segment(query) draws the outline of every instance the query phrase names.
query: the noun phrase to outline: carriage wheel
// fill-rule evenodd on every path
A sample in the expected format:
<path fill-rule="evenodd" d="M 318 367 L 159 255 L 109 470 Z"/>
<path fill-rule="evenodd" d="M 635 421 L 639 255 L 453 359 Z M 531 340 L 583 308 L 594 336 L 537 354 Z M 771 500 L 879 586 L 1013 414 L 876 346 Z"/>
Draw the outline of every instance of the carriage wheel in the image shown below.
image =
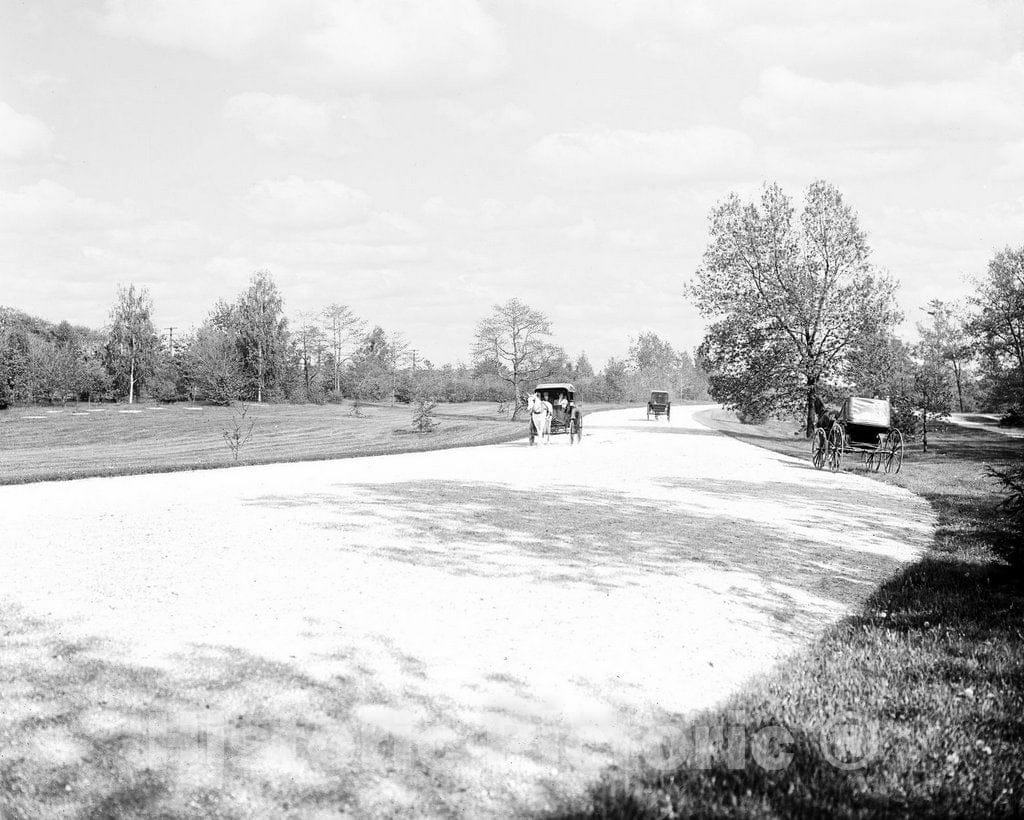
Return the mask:
<path fill-rule="evenodd" d="M 820 427 L 815 429 L 812 439 L 811 446 L 812 462 L 815 468 L 821 470 L 824 466 L 827 458 L 828 446 L 827 438 L 824 430 Z"/>
<path fill-rule="evenodd" d="M 831 472 L 838 472 L 841 466 L 845 443 L 845 438 L 843 429 L 837 424 L 833 424 L 828 436 L 827 460 L 829 468 Z"/>
<path fill-rule="evenodd" d="M 875 448 L 865 452 L 865 460 L 868 471 L 878 472 L 882 466 L 885 455 L 885 437 L 880 434 Z"/>
<path fill-rule="evenodd" d="M 898 473 L 901 469 L 904 453 L 904 440 L 901 431 L 894 428 L 888 437 L 885 455 L 885 461 L 884 465 L 886 473 Z"/>

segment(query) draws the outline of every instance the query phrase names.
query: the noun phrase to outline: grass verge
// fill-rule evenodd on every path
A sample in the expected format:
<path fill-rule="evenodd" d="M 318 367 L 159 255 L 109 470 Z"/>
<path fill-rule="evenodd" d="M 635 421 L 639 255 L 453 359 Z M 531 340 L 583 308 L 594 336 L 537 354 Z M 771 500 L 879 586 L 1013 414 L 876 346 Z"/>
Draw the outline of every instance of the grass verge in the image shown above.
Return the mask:
<path fill-rule="evenodd" d="M 930 501 L 938 517 L 938 527 L 930 554 L 881 587 L 860 612 L 836 625 L 809 648 L 769 674 L 755 680 L 717 709 L 691 717 L 684 725 L 667 728 L 660 747 L 608 774 L 581 800 L 555 813 L 560 817 L 876 817 L 1019 816 L 1024 810 L 1024 764 L 1020 751 L 1024 721 L 1024 586 L 990 550 L 1007 533 L 994 508 L 1000 496 L 984 469 L 1020 456 L 1022 443 L 991 432 L 941 425 L 930 435 L 927 455 L 912 447 L 898 476 L 872 476 L 910 489 Z M 809 444 L 789 424 L 741 425 L 730 412 L 708 411 L 700 419 L 718 430 L 771 450 L 809 460 Z M 846 471 L 863 470 L 856 463 L 843 466 Z"/>
<path fill-rule="evenodd" d="M 498 415 L 495 402 L 437 405 L 435 430 L 420 434 L 412 428 L 413 407 L 364 404 L 355 415 L 351 403 L 322 405 L 248 404 L 245 425 L 254 422 L 252 435 L 235 460 L 223 436 L 237 424 L 240 407 L 148 404 L 124 405 L 69 405 L 63 408 L 21 407 L 0 412 L 0 484 L 226 467 L 239 465 L 332 459 L 433 450 L 508 442 L 526 437 L 526 418 L 511 421 L 507 415 Z M 609 409 L 612 405 L 590 405 L 587 412 Z"/>

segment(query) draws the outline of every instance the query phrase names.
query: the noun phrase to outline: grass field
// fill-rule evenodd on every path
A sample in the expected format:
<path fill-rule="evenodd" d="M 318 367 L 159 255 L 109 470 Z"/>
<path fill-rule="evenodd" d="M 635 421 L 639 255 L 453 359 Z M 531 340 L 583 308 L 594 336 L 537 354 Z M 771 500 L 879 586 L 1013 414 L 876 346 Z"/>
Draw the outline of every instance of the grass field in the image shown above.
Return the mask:
<path fill-rule="evenodd" d="M 0 412 L 0 484 L 230 466 L 236 463 L 223 433 L 234 430 L 241 408 L 180 404 L 95 405 L 70 405 L 63 408 L 21 407 Z M 437 406 L 435 431 L 420 434 L 412 429 L 412 406 L 362 405 L 359 416 L 353 414 L 351 403 L 326 405 L 246 404 L 247 420 L 255 422 L 251 438 L 240 450 L 238 464 L 252 464 L 374 455 L 511 441 L 526 434 L 526 420 L 511 421 L 497 412 L 497 404 L 480 402 Z"/>
<path fill-rule="evenodd" d="M 929 454 L 912 445 L 899 475 L 876 478 L 903 486 L 928 499 L 940 522 L 930 554 L 881 587 L 861 611 L 828 631 L 817 643 L 715 710 L 696 717 L 647 758 L 611 773 L 592 789 L 586 800 L 565 808 L 560 817 L 874 817 L 1019 816 L 1024 810 L 1024 764 L 1019 745 L 1024 733 L 1024 584 L 991 550 L 1007 533 L 994 508 L 1000 497 L 985 468 L 1019 457 L 1023 443 L 994 433 L 941 424 L 929 436 Z M 809 444 L 789 422 L 742 426 L 730 412 L 709 410 L 700 420 L 740 439 L 809 461 Z M 843 768 L 827 762 L 825 737 L 835 738 L 836 725 L 824 721 L 842 713 L 853 746 L 865 753 L 864 764 Z M 774 758 L 783 764 L 774 772 L 756 763 L 749 745 L 782 726 L 786 733 L 775 736 Z M 695 726 L 724 729 L 711 757 L 694 760 Z M 843 469 L 864 472 L 853 458 Z M 834 754 L 841 765 L 855 760 Z"/>

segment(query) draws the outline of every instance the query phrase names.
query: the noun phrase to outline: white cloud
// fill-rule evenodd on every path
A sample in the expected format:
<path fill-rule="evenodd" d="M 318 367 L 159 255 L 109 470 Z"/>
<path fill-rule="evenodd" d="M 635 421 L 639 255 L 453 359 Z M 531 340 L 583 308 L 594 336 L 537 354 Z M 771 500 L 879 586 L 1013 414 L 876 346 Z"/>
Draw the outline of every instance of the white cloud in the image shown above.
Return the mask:
<path fill-rule="evenodd" d="M 1000 147 L 998 154 L 1002 162 L 996 172 L 1001 176 L 1016 179 L 1024 178 L 1024 139 L 1005 144 Z"/>
<path fill-rule="evenodd" d="M 757 158 L 757 148 L 746 134 L 732 129 L 707 126 L 671 131 L 606 130 L 549 134 L 534 144 L 527 155 L 530 161 L 549 170 L 591 178 L 614 178 L 644 182 L 661 180 L 670 181 L 717 178 L 742 173 L 753 165 Z"/>
<path fill-rule="evenodd" d="M 291 73 L 330 83 L 415 84 L 431 80 L 460 84 L 490 79 L 504 66 L 504 43 L 499 25 L 476 0 L 434 0 L 429 4 L 410 0 L 341 0 L 292 0 L 286 3 L 269 0 L 221 0 L 215 3 L 168 0 L 157 4 L 145 0 L 107 0 L 101 27 L 110 34 L 163 46 L 198 51 L 220 59 L 242 62 L 258 58 Z"/>
<path fill-rule="evenodd" d="M 79 196 L 65 186 L 50 180 L 41 180 L 34 184 L 22 186 L 14 191 L 0 191 L 0 226 L 7 231 L 29 232 L 86 230 L 123 224 L 132 220 L 135 216 L 128 207 L 118 206 Z"/>
<path fill-rule="evenodd" d="M 303 152 L 331 157 L 348 153 L 356 142 L 366 133 L 378 133 L 381 129 L 380 107 L 375 101 L 364 96 L 329 102 L 318 102 L 295 96 L 251 92 L 236 95 L 229 99 L 225 107 L 225 117 L 245 128 L 260 142 L 275 150 Z"/>
<path fill-rule="evenodd" d="M 54 93 L 66 89 L 69 82 L 67 77 L 40 70 L 22 72 L 18 77 L 18 82 L 24 87 L 34 91 Z"/>
<path fill-rule="evenodd" d="M 10 160 L 14 161 L 44 158 L 50 154 L 54 135 L 51 129 L 39 119 L 31 115 L 19 113 L 6 103 L 0 101 L 0 160 Z"/>
<path fill-rule="evenodd" d="M 366 220 L 371 212 L 371 199 L 366 193 L 331 180 L 307 180 L 294 176 L 278 180 L 263 180 L 253 185 L 242 201 L 242 212 L 251 220 L 263 226 L 308 229 L 337 228 Z"/>
<path fill-rule="evenodd" d="M 773 131 L 803 138 L 832 134 L 848 139 L 871 139 L 891 143 L 895 140 L 955 140 L 989 138 L 994 133 L 1024 133 L 1024 102 L 1018 89 L 1008 88 L 997 82 L 961 81 L 880 85 L 846 81 L 830 82 L 801 75 L 784 68 L 777 67 L 762 72 L 758 94 L 743 101 L 742 108 L 745 114 Z"/>
<path fill-rule="evenodd" d="M 786 141 L 780 145 L 765 149 L 765 169 L 767 178 L 813 180 L 826 175 L 831 179 L 841 182 L 851 179 L 877 177 L 886 178 L 918 172 L 927 168 L 934 159 L 930 150 L 918 146 L 894 147 L 881 144 L 848 145 L 830 141 L 821 141 L 811 144 Z"/>
<path fill-rule="evenodd" d="M 290 14 L 296 12 L 301 3 L 280 3 L 273 0 L 220 0 L 216 3 L 194 2 L 187 0 L 167 0 L 157 3 L 140 0 L 105 0 L 101 28 L 109 34 L 161 46 L 198 51 L 217 58 L 237 60 L 254 55 L 261 43 L 270 38 L 275 29 L 280 30 Z"/>
<path fill-rule="evenodd" d="M 529 127 L 534 121 L 534 115 L 528 109 L 511 102 L 492 108 L 481 110 L 473 108 L 461 102 L 449 100 L 439 102 L 439 107 L 442 113 L 462 128 L 469 131 L 482 133 L 517 130 Z"/>
<path fill-rule="evenodd" d="M 482 199 L 472 206 L 456 205 L 441 196 L 430 197 L 422 206 L 423 214 L 462 226 L 477 228 L 519 229 L 524 228 L 541 228 L 564 223 L 571 217 L 570 211 L 547 195 L 538 195 L 526 200 L 506 202 L 493 198 Z"/>

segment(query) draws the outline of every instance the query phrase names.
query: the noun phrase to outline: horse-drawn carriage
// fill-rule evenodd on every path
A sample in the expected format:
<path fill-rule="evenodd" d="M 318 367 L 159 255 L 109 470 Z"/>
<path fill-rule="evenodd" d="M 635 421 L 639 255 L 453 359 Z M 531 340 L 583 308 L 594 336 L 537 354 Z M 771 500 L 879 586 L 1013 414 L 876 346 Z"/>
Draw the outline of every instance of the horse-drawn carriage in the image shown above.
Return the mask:
<path fill-rule="evenodd" d="M 647 419 L 650 420 L 652 416 L 657 420 L 662 415 L 666 416 L 666 420 L 670 420 L 671 404 L 668 391 L 656 390 L 652 390 L 647 406 Z"/>
<path fill-rule="evenodd" d="M 531 418 L 529 426 L 529 441 L 532 446 L 537 436 L 568 434 L 570 444 L 581 441 L 583 428 L 582 421 L 583 416 L 574 386 L 568 383 L 546 383 L 536 385 L 535 393 L 543 403 L 550 407 L 550 413 L 534 413 L 531 407 Z M 537 423 L 548 425 L 546 430 L 537 429 Z M 546 420 L 540 420 L 538 416 L 546 416 Z"/>
<path fill-rule="evenodd" d="M 820 415 L 812 439 L 812 462 L 818 470 L 826 466 L 833 472 L 839 471 L 844 454 L 860 453 L 863 461 L 869 470 L 877 471 L 883 468 L 886 473 L 897 473 L 901 469 L 904 453 L 904 439 L 900 430 L 892 426 L 892 416 L 890 402 L 884 399 L 873 399 L 850 396 L 845 401 L 839 414 L 833 418 L 826 413 Z"/>

